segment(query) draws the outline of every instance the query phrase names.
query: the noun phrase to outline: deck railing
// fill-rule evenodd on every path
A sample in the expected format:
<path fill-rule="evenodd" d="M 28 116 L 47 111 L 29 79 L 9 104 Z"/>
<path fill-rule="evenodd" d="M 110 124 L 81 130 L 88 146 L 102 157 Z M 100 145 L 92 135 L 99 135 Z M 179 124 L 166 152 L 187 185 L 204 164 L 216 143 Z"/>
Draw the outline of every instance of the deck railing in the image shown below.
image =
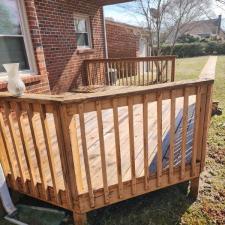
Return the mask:
<path fill-rule="evenodd" d="M 77 212 L 86 212 L 110 204 L 177 183 L 198 177 L 204 166 L 206 150 L 206 143 L 207 131 L 209 123 L 213 80 L 199 80 L 162 84 L 146 87 L 129 87 L 124 89 L 108 91 L 104 93 L 97 93 L 67 96 L 59 96 L 35 95 L 27 94 L 17 99 L 6 93 L 0 93 L 0 158 L 8 184 L 14 189 L 32 196 Z"/>
<path fill-rule="evenodd" d="M 175 56 L 162 56 L 158 57 L 148 57 L 126 58 L 120 58 L 98 59 L 93 59 L 85 60 L 85 65 L 88 85 L 108 85 L 131 86 L 142 86 L 160 83 L 164 83 L 169 81 L 173 82 L 175 74 Z"/>

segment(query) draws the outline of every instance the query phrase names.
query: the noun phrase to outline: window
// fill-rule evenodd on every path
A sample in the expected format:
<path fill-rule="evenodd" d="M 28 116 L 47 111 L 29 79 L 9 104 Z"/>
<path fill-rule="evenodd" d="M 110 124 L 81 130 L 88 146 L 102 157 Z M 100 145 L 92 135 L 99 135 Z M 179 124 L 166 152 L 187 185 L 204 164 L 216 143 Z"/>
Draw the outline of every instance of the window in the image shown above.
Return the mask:
<path fill-rule="evenodd" d="M 0 74 L 2 75 L 5 71 L 2 64 L 11 63 L 20 63 L 20 71 L 25 72 L 35 72 L 34 57 L 32 51 L 32 47 L 31 42 L 28 31 L 28 27 L 25 15 L 25 11 L 24 6 L 22 0 L 1 0 L 0 3 Z"/>
<path fill-rule="evenodd" d="M 75 22 L 74 20 L 75 25 L 75 29 L 77 42 L 77 47 L 80 48 L 91 48 L 91 39 L 90 24 L 89 17 L 87 16 L 75 16 Z"/>

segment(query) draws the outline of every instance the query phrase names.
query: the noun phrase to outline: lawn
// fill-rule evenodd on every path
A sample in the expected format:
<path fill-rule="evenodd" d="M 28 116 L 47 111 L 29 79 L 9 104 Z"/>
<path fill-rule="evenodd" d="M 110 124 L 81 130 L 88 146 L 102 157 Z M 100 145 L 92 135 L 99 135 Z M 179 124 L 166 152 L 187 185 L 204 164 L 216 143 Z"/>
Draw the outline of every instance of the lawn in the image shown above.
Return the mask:
<path fill-rule="evenodd" d="M 198 77 L 201 71 L 208 59 L 208 56 L 203 56 L 205 57 L 197 57 L 180 59 L 176 59 L 176 71 L 175 80 L 177 81 L 187 79 L 194 79 Z"/>
<path fill-rule="evenodd" d="M 209 145 L 205 171 L 201 174 L 201 181 L 199 197 L 197 201 L 193 201 L 188 195 L 187 183 L 174 186 L 127 201 L 94 211 L 88 214 L 89 225 L 174 225 L 178 224 L 187 225 L 211 225 L 216 224 L 220 225 L 225 224 L 225 158 L 224 154 L 225 148 L 225 115 L 218 117 L 216 116 L 212 118 L 208 141 Z M 197 57 L 189 59 L 179 59 L 176 65 L 177 73 L 176 80 L 193 78 L 198 76 L 208 57 Z M 218 60 L 216 72 L 216 78 L 214 90 L 214 99 L 220 101 L 220 105 L 225 113 L 225 56 L 220 56 Z M 0 220 L 0 224 L 9 224 L 4 223 Z"/>

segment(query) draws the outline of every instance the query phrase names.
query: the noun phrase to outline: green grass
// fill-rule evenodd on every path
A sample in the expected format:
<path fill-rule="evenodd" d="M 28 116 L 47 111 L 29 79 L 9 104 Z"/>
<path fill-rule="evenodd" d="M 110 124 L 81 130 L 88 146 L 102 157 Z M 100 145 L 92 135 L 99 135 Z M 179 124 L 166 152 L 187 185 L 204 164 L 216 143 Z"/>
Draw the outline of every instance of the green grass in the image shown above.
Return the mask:
<path fill-rule="evenodd" d="M 123 202 L 92 212 L 88 214 L 89 225 L 176 225 L 180 224 L 185 225 L 220 225 L 225 224 L 225 159 L 224 155 L 225 149 L 225 115 L 221 116 L 216 116 L 212 118 L 208 142 L 208 154 L 206 160 L 206 167 L 201 176 L 201 180 L 200 191 L 198 200 L 194 202 L 188 195 L 187 184 L 177 185 L 136 198 L 128 201 Z M 194 78 L 198 76 L 206 61 L 207 61 L 207 57 L 196 57 L 198 58 L 184 59 L 179 59 L 177 63 L 177 78 L 179 79 L 186 78 L 184 79 Z M 220 56 L 218 60 L 213 98 L 218 100 L 225 114 L 225 56 Z M 0 219 L 0 225 L 10 225 L 7 223 L 3 223 Z M 183 73 L 181 70 L 183 67 Z"/>
<path fill-rule="evenodd" d="M 193 79 L 198 78 L 199 75 L 204 66 L 208 59 L 208 56 L 203 56 L 205 57 L 197 57 L 180 59 L 176 59 L 176 71 L 175 80 L 178 81 L 188 79 Z"/>

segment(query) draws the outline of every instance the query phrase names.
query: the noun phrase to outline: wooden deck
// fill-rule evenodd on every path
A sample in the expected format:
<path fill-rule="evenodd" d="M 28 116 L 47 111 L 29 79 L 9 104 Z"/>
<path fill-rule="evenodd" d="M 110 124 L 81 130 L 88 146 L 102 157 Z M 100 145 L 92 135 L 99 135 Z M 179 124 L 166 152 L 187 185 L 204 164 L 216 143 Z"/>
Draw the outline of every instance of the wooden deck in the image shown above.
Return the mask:
<path fill-rule="evenodd" d="M 206 151 L 206 143 L 207 131 L 209 122 L 213 80 L 204 80 L 200 80 L 160 84 L 147 87 L 113 87 L 109 90 L 93 93 L 66 94 L 57 96 L 37 95 L 25 95 L 20 98 L 16 98 L 6 93 L 0 93 L 0 160 L 9 186 L 16 190 L 42 200 L 70 210 L 79 215 L 86 212 L 174 184 L 198 178 L 204 166 Z"/>
<path fill-rule="evenodd" d="M 102 169 L 101 162 L 100 142 L 98 134 L 98 124 L 96 112 L 89 112 L 84 114 L 86 136 L 87 148 L 91 179 L 93 190 L 99 189 L 103 187 Z M 115 132 L 114 128 L 113 113 L 112 109 L 102 110 L 103 132 L 105 147 L 106 166 L 108 182 L 109 186 L 118 183 L 117 173 Z M 130 180 L 131 176 L 130 153 L 129 126 L 128 107 L 118 107 L 118 116 L 119 126 L 122 169 L 122 174 L 123 182 Z M 143 127 L 143 108 L 141 104 L 133 106 L 134 147 L 135 151 L 135 173 L 137 178 L 144 176 L 144 166 L 143 162 L 144 158 Z M 155 173 L 157 166 L 157 132 L 157 104 L 154 102 L 148 104 L 148 154 L 149 158 L 148 160 L 150 173 Z M 54 163 L 55 167 L 56 179 L 57 185 L 60 190 L 65 190 L 57 137 L 55 128 L 53 115 L 47 113 L 47 120 L 50 135 L 49 139 L 53 158 L 51 159 Z M 36 115 L 35 120 L 36 134 L 38 142 L 38 147 L 40 152 L 40 156 L 45 174 L 47 185 L 53 187 L 51 171 L 49 165 L 49 158 L 47 153 L 47 149 L 41 122 L 40 115 Z M 170 100 L 164 100 L 162 106 L 162 133 L 163 153 L 162 157 L 163 161 L 163 169 L 168 168 L 169 159 L 168 154 L 169 150 L 170 130 Z M 174 166 L 178 166 L 181 161 L 182 120 L 183 108 L 183 98 L 178 98 L 176 102 L 176 130 Z M 190 163 L 193 137 L 193 127 L 195 107 L 195 96 L 189 96 L 188 128 L 188 132 L 186 147 L 186 160 Z M 80 186 L 79 193 L 88 193 L 87 180 L 83 155 L 79 118 L 77 114 L 74 117 L 78 142 L 78 146 L 80 154 L 81 170 L 81 174 L 83 182 Z M 31 157 L 31 162 L 34 168 L 35 180 L 41 184 L 41 178 L 39 173 L 38 164 L 32 139 L 31 131 L 29 125 L 28 118 L 25 114 L 23 118 L 25 122 L 25 131 Z M 28 167 L 24 153 L 21 150 L 22 160 L 22 169 L 25 179 L 30 180 Z M 16 134 L 20 143 L 19 148 L 22 149 L 22 144 L 19 140 L 20 134 L 16 120 L 14 124 Z M 15 174 L 20 177 L 19 169 L 17 164 L 15 164 Z M 16 156 L 14 151 L 10 153 L 16 163 Z M 10 133 L 8 129 L 8 137 Z"/>

